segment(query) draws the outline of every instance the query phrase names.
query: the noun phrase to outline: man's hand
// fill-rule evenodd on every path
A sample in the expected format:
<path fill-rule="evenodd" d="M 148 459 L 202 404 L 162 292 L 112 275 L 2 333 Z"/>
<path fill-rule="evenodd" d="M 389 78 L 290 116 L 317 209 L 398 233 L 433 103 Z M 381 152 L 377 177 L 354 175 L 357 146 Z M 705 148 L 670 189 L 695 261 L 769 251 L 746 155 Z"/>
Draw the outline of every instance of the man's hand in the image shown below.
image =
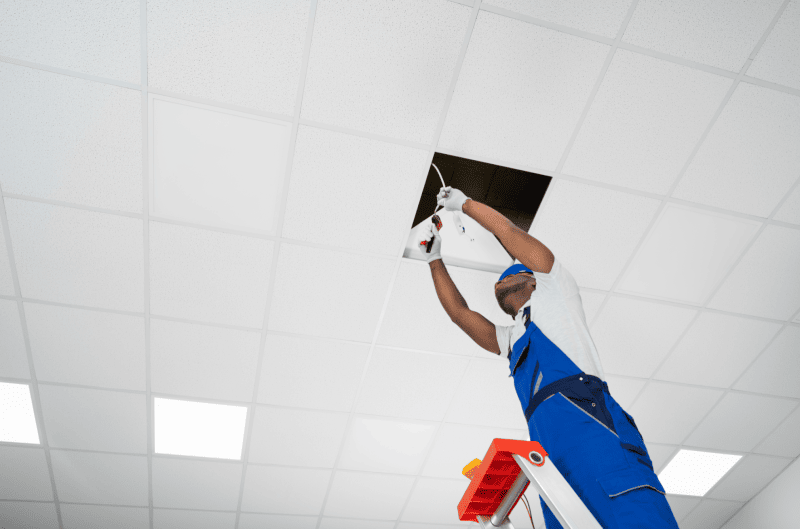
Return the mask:
<path fill-rule="evenodd" d="M 437 204 L 444 207 L 445 211 L 454 211 L 463 212 L 463 206 L 468 198 L 464 193 L 457 189 L 452 188 L 451 186 L 441 188 L 437 197 Z"/>
<path fill-rule="evenodd" d="M 434 223 L 432 221 L 427 228 L 423 228 L 418 232 L 418 236 L 420 239 L 418 246 L 425 257 L 428 263 L 430 263 L 434 260 L 441 259 L 441 243 L 442 239 L 440 234 Z M 428 243 L 431 246 L 430 253 L 428 253 Z M 433 243 L 430 242 L 433 237 Z"/>

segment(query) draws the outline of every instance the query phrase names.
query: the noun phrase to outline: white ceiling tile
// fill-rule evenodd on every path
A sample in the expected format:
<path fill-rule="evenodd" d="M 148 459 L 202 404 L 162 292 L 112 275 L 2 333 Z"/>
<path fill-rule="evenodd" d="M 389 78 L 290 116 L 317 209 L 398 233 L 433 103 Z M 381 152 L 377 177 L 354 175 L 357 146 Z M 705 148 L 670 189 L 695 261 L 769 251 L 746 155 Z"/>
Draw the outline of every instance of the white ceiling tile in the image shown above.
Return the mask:
<path fill-rule="evenodd" d="M 703 499 L 700 504 L 687 515 L 681 523 L 681 529 L 719 529 L 738 510 L 742 507 L 742 503 L 731 502 L 711 499 Z"/>
<path fill-rule="evenodd" d="M 800 151 L 796 147 L 800 140 L 800 97 L 741 82 L 738 86 L 700 147 L 672 195 L 677 198 L 767 218 L 797 179 L 800 168 Z"/>
<path fill-rule="evenodd" d="M 727 388 L 741 375 L 781 328 L 780 324 L 723 314 L 708 312 L 703 312 L 692 325 L 665 362 L 653 376 L 657 379 L 699 385 Z M 796 364 L 800 370 L 800 362 Z"/>
<path fill-rule="evenodd" d="M 153 509 L 153 529 L 235 529 L 236 513 L 230 512 L 217 512 L 201 511 Z"/>
<path fill-rule="evenodd" d="M 152 488 L 153 506 L 158 507 L 215 510 L 236 510 L 241 480 L 242 464 L 225 462 L 154 457 L 152 461 Z"/>
<path fill-rule="evenodd" d="M 652 193 L 666 194 L 718 108 L 733 80 L 618 48 L 563 167 L 563 173 Z"/>
<path fill-rule="evenodd" d="M 409 0 L 394 2 L 369 2 L 365 0 L 339 0 L 317 4 L 314 25 L 314 36 L 310 52 L 302 104 L 302 118 L 422 143 L 430 143 L 444 107 L 471 13 L 469 8 L 450 2 L 420 2 Z"/>
<path fill-rule="evenodd" d="M 280 514 L 318 515 L 322 507 L 332 471 L 319 469 L 300 469 L 294 468 L 248 465 L 241 505 L 241 511 L 262 512 Z"/>
<path fill-rule="evenodd" d="M 0 66 L 0 83 L 4 88 L 4 96 L 0 104 L 0 117 L 5 125 L 0 131 L 0 157 L 5 162 L 0 179 L 4 192 L 110 209 L 142 213 L 142 103 L 139 91 L 5 63 Z"/>
<path fill-rule="evenodd" d="M 797 441 L 800 437 L 800 405 L 785 420 L 752 451 L 760 453 L 794 458 L 800 455 L 800 445 Z"/>
<path fill-rule="evenodd" d="M 394 350 L 376 347 L 372 354 L 357 406 L 356 411 L 360 413 L 398 417 L 403 418 L 439 421 L 444 417 L 448 406 L 469 363 L 468 359 L 453 356 Z"/>
<path fill-rule="evenodd" d="M 143 310 L 143 228 L 141 219 L 131 218 L 7 198 L 5 202 L 21 291 L 23 297 L 73 304 L 139 312 Z"/>
<path fill-rule="evenodd" d="M 7 501 L 0 501 L 0 527 L 10 527 L 22 529 L 59 529 L 57 514 L 54 503 L 13 502 Z"/>
<path fill-rule="evenodd" d="M 147 449 L 146 402 L 144 394 L 135 394 L 40 384 L 39 389 L 43 417 L 50 447 L 134 453 L 144 454 Z"/>
<path fill-rule="evenodd" d="M 594 292 L 583 289 L 579 289 L 579 294 L 581 299 L 585 317 L 585 321 L 591 326 L 599 311 L 600 307 L 606 296 L 605 293 Z"/>
<path fill-rule="evenodd" d="M 395 525 L 395 521 L 383 521 L 350 519 L 340 518 L 333 518 L 323 517 L 321 520 L 319 529 L 394 529 Z M 419 527 L 416 529 L 423 529 L 425 528 Z"/>
<path fill-rule="evenodd" d="M 201 224 L 275 235 L 285 178 L 292 127 L 291 123 L 161 96 L 149 100 L 152 107 L 150 136 L 152 140 L 151 171 L 151 212 L 155 216 Z"/>
<path fill-rule="evenodd" d="M 556 180 L 549 186 L 547 200 L 538 214 L 539 221 L 529 233 L 547 245 L 563 265 L 567 267 L 579 286 L 609 291 L 634 250 L 659 207 L 660 201 L 650 198 L 564 180 Z"/>
<path fill-rule="evenodd" d="M 293 114 L 308 24 L 309 0 L 287 0 L 269 3 L 238 1 L 221 4 L 202 4 L 159 0 L 148 3 L 148 85 L 164 90 L 285 115 Z"/>
<path fill-rule="evenodd" d="M 675 517 L 676 521 L 680 522 L 684 517 L 700 503 L 701 498 L 673 495 L 667 494 L 666 498 Z"/>
<path fill-rule="evenodd" d="M 527 426 L 522 408 L 514 387 L 513 380 L 510 376 L 509 366 L 507 360 L 496 358 L 490 359 L 473 359 L 462 381 L 445 418 L 447 422 L 521 430 L 527 431 Z"/>
<path fill-rule="evenodd" d="M 800 32 L 800 2 L 793 1 L 789 3 L 759 51 L 747 72 L 747 75 L 800 89 L 800 40 L 797 36 Z"/>
<path fill-rule="evenodd" d="M 121 389 L 144 391 L 146 387 L 145 348 L 145 326 L 143 317 L 25 302 L 24 307 L 32 354 L 38 380 Z"/>
<path fill-rule="evenodd" d="M 4 232 L 4 220 L 0 217 L 0 295 L 5 295 L 12 296 L 16 295 L 12 277 L 7 243 Z M 2 183 L 0 183 L 0 187 L 2 187 Z"/>
<path fill-rule="evenodd" d="M 14 378 L 28 379 L 30 374 L 26 349 L 17 302 L 12 300 L 0 299 L 0 376 Z M 28 326 L 30 333 L 30 320 Z M 4 250 L 0 247 L 0 253 Z"/>
<path fill-rule="evenodd" d="M 610 46 L 485 11 L 479 11 L 440 138 L 439 147 L 476 156 L 502 160 L 514 165 L 524 165 L 554 170 L 578 122 L 608 53 Z"/>
<path fill-rule="evenodd" d="M 416 474 L 422 464 L 438 425 L 432 422 L 392 420 L 366 416 L 355 416 L 349 428 L 338 464 L 338 468 L 376 472 L 386 472 L 400 474 Z"/>
<path fill-rule="evenodd" d="M 734 386 L 736 389 L 789 397 L 800 398 L 800 388 L 797 383 L 797 375 L 800 371 L 800 328 L 792 326 L 786 326 L 777 337 L 747 370 Z"/>
<path fill-rule="evenodd" d="M 283 243 L 280 248 L 269 321 L 269 329 L 294 333 L 353 340 L 369 343 L 373 337 L 395 265 L 394 259 L 372 257 L 299 246 Z"/>
<path fill-rule="evenodd" d="M 47 463 L 43 449 L 11 446 L 0 446 L 0 474 L 5 478 L 0 480 L 0 499 L 28 500 L 39 501 L 54 501 Z"/>
<path fill-rule="evenodd" d="M 639 2 L 622 39 L 632 44 L 689 60 L 736 72 L 740 70 L 771 22 L 781 4 L 781 0 L 727 2 L 723 0 L 696 2 L 685 0 L 674 2 L 665 2 L 658 0 L 646 0 Z"/>
<path fill-rule="evenodd" d="M 252 399 L 257 367 L 260 338 L 260 332 L 247 331 L 154 319 L 150 323 L 151 386 L 153 392 L 201 398 L 242 401 L 248 402 Z"/>
<path fill-rule="evenodd" d="M 318 516 L 277 515 L 245 513 L 240 513 L 238 529 L 265 529 L 275 527 L 279 527 L 282 529 L 317 529 Z"/>
<path fill-rule="evenodd" d="M 787 320 L 792 317 L 800 306 L 800 282 L 796 280 L 797 276 L 796 266 L 800 259 L 800 230 L 769 224 L 744 255 L 708 304 L 709 308 L 781 320 Z"/>
<path fill-rule="evenodd" d="M 416 523 L 417 522 L 399 522 L 396 529 L 450 529 L 479 528 L 480 526 L 474 522 L 458 522 L 454 524 Z M 515 527 L 524 527 L 524 523 L 531 524 L 528 520 L 528 514 L 523 505 L 523 502 L 520 501 L 512 512 L 507 516 Z M 536 527 L 544 527 L 544 519 L 540 516 L 538 521 L 534 511 L 533 518 Z M 524 512 L 524 518 L 517 519 L 515 515 L 518 511 L 520 506 Z M 534 501 L 532 507 L 538 506 L 538 501 Z"/>
<path fill-rule="evenodd" d="M 737 463 L 718 483 L 706 496 L 712 498 L 747 502 L 751 499 L 774 478 L 793 460 L 752 454 L 748 454 Z"/>
<path fill-rule="evenodd" d="M 134 506 L 148 506 L 148 462 L 145 456 L 91 453 L 73 451 L 51 450 L 51 457 L 53 472 L 60 502 L 121 505 Z"/>
<path fill-rule="evenodd" d="M 474 354 L 491 354 L 479 346 L 450 319 L 440 302 L 433 284 L 430 267 L 427 263 L 403 259 L 395 280 L 376 344 L 470 356 Z M 513 325 L 513 320 L 501 311 L 494 296 L 494 286 L 499 274 L 451 266 L 447 269 L 451 278 L 472 310 L 480 313 L 497 325 Z"/>
<path fill-rule="evenodd" d="M 0 55 L 107 78 L 113 78 L 133 83 L 140 84 L 141 52 L 141 19 L 139 3 L 120 0 L 110 2 L 96 0 L 88 2 L 54 4 L 46 3 L 30 3 L 10 4 L 4 7 L 4 15 L 0 24 L 0 34 L 4 35 Z"/>
<path fill-rule="evenodd" d="M 731 392 L 726 395 L 697 428 L 684 442 L 688 445 L 722 450 L 741 451 L 750 451 L 772 431 L 797 406 L 795 401 Z"/>
<path fill-rule="evenodd" d="M 800 186 L 796 186 L 789 196 L 774 215 L 773 219 L 778 221 L 787 222 L 800 225 Z M 0 238 L 3 236 L 0 233 Z"/>
<path fill-rule="evenodd" d="M 415 477 L 383 474 L 337 471 L 334 478 L 323 514 L 328 516 L 368 518 L 379 520 L 397 520 L 412 488 Z"/>
<path fill-rule="evenodd" d="M 150 283 L 151 291 L 150 306 L 152 314 L 184 318 L 208 322 L 260 328 L 263 322 L 274 242 L 268 240 L 156 222 L 150 222 Z"/>
<path fill-rule="evenodd" d="M 612 375 L 608 375 L 604 378 L 609 387 L 609 391 L 619 405 L 624 409 L 628 410 L 635 399 L 648 380 L 645 379 L 621 377 Z"/>
<path fill-rule="evenodd" d="M 505 9 L 549 22 L 577 29 L 607 37 L 614 37 L 623 21 L 628 10 L 631 0 L 611 0 L 603 2 L 588 2 L 580 0 L 569 0 L 565 1 L 551 0 L 532 2 L 524 0 L 485 0 L 482 5 L 489 5 Z"/>
<path fill-rule="evenodd" d="M 646 442 L 680 444 L 715 404 L 723 393 L 719 390 L 682 386 L 657 382 L 650 382 L 633 406 L 629 410 Z"/>
<path fill-rule="evenodd" d="M 654 471 L 657 473 L 661 471 L 666 464 L 678 450 L 678 446 L 672 445 L 664 445 L 652 443 L 646 443 L 647 450 L 652 462 Z"/>
<path fill-rule="evenodd" d="M 268 333 L 266 341 L 258 393 L 258 402 L 277 405 L 306 408 L 315 408 L 336 411 L 350 411 L 355 398 L 370 348 L 368 344 L 346 343 L 315 338 L 287 336 Z"/>
<path fill-rule="evenodd" d="M 333 468 L 344 437 L 349 414 L 305 410 L 263 407 L 257 407 L 253 421 L 248 462 L 257 463 Z"/>
<path fill-rule="evenodd" d="M 67 504 L 61 503 L 60 507 L 63 523 L 63 529 L 105 529 L 110 526 L 116 529 L 149 529 L 149 513 L 148 508 Z"/>
<path fill-rule="evenodd" d="M 456 508 L 464 495 L 471 482 L 462 476 L 461 479 L 450 480 L 421 477 L 414 488 L 402 516 L 403 521 L 445 523 L 459 522 Z"/>
<path fill-rule="evenodd" d="M 606 373 L 646 378 L 650 377 L 687 328 L 697 312 L 693 309 L 622 297 L 612 297 L 594 323 L 592 330 L 592 336 Z"/>
<path fill-rule="evenodd" d="M 422 476 L 457 479 L 464 479 L 462 473 L 463 468 L 475 458 L 483 460 L 493 440 L 497 438 L 525 440 L 528 436 L 528 432 L 524 430 L 512 430 L 492 428 L 484 428 L 454 424 L 444 423 L 439 430 L 422 472 Z"/>
<path fill-rule="evenodd" d="M 420 179 L 427 173 L 425 165 L 429 158 L 429 151 L 302 125 L 298 132 L 281 237 L 387 255 L 396 256 L 408 232 L 407 222 L 410 212 L 416 209 L 419 200 L 418 189 Z M 381 167 L 380 177 L 376 178 L 375 167 Z"/>
<path fill-rule="evenodd" d="M 702 305 L 761 226 L 759 222 L 695 209 L 677 204 L 667 204 L 634 258 L 618 286 L 616 291 Z"/>

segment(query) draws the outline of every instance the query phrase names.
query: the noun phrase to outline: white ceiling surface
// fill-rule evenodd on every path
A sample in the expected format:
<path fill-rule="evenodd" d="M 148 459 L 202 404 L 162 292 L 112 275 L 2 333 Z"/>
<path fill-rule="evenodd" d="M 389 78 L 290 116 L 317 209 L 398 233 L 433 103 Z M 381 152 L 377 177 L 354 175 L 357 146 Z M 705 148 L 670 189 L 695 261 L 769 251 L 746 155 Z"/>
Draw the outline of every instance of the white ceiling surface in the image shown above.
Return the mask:
<path fill-rule="evenodd" d="M 667 496 L 682 528 L 718 528 L 800 455 L 800 395 L 794 377 L 800 370 L 800 149 L 800 1 L 724 2 L 463 0 L 291 0 L 198 5 L 188 2 L 91 2 L 3 4 L 0 14 L 0 223 L 0 381 L 31 384 L 42 446 L 0 445 L 0 525 L 17 528 L 250 529 L 281 527 L 296 529 L 441 529 L 461 526 L 454 510 L 468 483 L 459 471 L 496 437 L 525 438 L 525 425 L 505 363 L 478 347 L 451 322 L 438 303 L 426 263 L 401 258 L 428 166 L 436 151 L 546 174 L 554 178 L 531 230 L 575 276 L 612 392 L 637 420 L 659 472 L 682 446 L 745 456 L 704 498 Z M 292 134 L 276 235 L 202 225 L 156 216 L 150 198 L 149 107 L 157 97 L 292 125 Z M 153 455 L 153 396 L 249 406 L 242 462 Z M 452 266 L 449 271 L 469 305 L 499 325 L 511 324 L 490 295 L 497 274 Z M 517 528 L 529 524 L 521 504 L 511 516 Z M 533 496 L 534 519 L 541 524 L 541 512 Z"/>

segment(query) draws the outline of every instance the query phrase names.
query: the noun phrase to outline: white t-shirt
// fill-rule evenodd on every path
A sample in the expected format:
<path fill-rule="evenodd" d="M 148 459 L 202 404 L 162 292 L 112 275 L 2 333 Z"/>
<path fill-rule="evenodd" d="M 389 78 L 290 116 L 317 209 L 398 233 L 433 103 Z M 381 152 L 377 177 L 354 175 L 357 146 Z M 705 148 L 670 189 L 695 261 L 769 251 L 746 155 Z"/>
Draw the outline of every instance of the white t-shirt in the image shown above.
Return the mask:
<path fill-rule="evenodd" d="M 577 284 L 572 275 L 556 258 L 549 274 L 534 272 L 536 287 L 528 301 L 520 309 L 515 318 L 515 324 L 510 326 L 496 326 L 496 333 L 501 357 L 508 358 L 512 346 L 525 332 L 523 314 L 524 308 L 530 306 L 531 321 L 537 325 L 544 335 L 562 351 L 584 372 L 605 380 L 600 358 L 589 332 Z"/>

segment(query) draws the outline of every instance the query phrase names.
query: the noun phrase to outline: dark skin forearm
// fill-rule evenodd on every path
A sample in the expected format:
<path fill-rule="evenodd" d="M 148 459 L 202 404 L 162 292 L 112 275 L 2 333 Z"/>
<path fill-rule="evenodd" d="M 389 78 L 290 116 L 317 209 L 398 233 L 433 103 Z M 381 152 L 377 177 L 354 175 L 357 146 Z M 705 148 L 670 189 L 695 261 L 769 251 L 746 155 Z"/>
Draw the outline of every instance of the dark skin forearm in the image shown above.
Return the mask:
<path fill-rule="evenodd" d="M 464 309 L 468 309 L 468 304 L 458 290 L 441 259 L 430 262 L 431 271 L 437 295 L 449 317 L 453 319 L 458 312 Z M 462 210 L 494 235 L 509 233 L 514 225 L 500 213 L 486 205 L 467 199 Z"/>
<path fill-rule="evenodd" d="M 499 212 L 486 205 L 468 198 L 462 208 L 464 212 L 497 237 L 506 249 L 516 258 L 535 272 L 550 273 L 554 260 L 552 253 L 539 241 L 519 228 Z M 431 272 L 438 297 L 448 315 L 452 319 L 461 311 L 469 307 L 450 277 L 441 259 L 437 259 L 430 263 Z"/>

